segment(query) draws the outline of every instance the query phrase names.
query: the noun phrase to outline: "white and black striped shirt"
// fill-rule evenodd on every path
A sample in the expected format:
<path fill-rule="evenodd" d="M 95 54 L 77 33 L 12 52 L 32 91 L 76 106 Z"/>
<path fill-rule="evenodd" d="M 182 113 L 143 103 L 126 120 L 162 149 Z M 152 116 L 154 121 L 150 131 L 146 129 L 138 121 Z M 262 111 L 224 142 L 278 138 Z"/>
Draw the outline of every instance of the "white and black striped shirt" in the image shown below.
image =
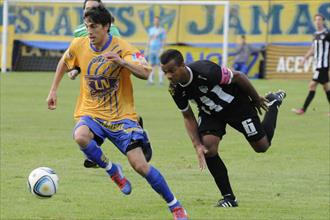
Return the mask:
<path fill-rule="evenodd" d="M 325 68 L 329 68 L 330 54 L 330 34 L 329 30 L 324 29 L 323 31 L 317 32 L 314 33 L 313 43 L 314 49 L 314 53 L 315 67 L 316 69 Z"/>

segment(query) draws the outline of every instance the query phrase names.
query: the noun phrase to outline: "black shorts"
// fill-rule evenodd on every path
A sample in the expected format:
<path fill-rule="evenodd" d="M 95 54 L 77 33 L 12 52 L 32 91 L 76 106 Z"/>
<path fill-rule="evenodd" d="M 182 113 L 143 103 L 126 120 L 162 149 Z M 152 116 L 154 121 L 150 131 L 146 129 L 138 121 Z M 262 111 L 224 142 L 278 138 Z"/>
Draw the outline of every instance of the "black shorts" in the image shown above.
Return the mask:
<path fill-rule="evenodd" d="M 233 110 L 226 114 L 222 115 L 208 115 L 204 113 L 199 115 L 198 126 L 198 131 L 201 136 L 205 135 L 210 134 L 217 136 L 221 138 L 226 132 L 226 125 L 228 124 L 235 129 L 244 134 L 245 138 L 250 142 L 259 140 L 265 136 L 265 132 L 263 127 L 261 124 L 259 117 L 255 108 L 249 103 L 241 103 L 243 104 L 233 106 Z"/>
<path fill-rule="evenodd" d="M 324 84 L 329 82 L 329 68 L 321 68 L 314 70 L 313 77 L 313 79 L 312 80 L 317 82 L 321 84 Z"/>

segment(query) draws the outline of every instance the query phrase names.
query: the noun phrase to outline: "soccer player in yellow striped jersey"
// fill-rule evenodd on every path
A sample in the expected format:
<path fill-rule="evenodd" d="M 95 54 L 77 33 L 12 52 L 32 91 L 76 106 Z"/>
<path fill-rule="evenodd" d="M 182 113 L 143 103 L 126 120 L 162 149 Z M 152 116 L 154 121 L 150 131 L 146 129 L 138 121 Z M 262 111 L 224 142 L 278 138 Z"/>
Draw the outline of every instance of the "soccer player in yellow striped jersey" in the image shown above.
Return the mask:
<path fill-rule="evenodd" d="M 137 77 L 142 78 L 150 69 L 142 54 L 135 48 L 123 40 L 110 35 L 102 48 L 97 48 L 89 42 L 97 40 L 93 34 L 88 37 L 76 38 L 72 41 L 71 45 L 64 56 L 64 61 L 69 69 L 79 65 L 81 69 L 80 88 L 81 95 L 78 99 L 74 117 L 78 120 L 85 115 L 89 115 L 93 117 L 108 121 L 116 121 L 124 119 L 130 119 L 136 121 L 137 117 L 134 107 L 132 85 L 130 77 L 132 71 L 124 66 L 130 64 L 133 68 L 137 67 L 141 69 L 143 74 L 133 72 Z"/>
<path fill-rule="evenodd" d="M 54 110 L 57 106 L 57 90 L 63 76 L 67 70 L 76 66 L 81 67 L 80 88 L 80 93 L 75 110 L 74 117 L 77 121 L 73 136 L 75 141 L 87 158 L 97 163 L 99 167 L 104 168 L 106 172 L 125 195 L 131 194 L 131 184 L 123 174 L 121 166 L 110 161 L 103 153 L 101 146 L 107 137 L 127 158 L 134 170 L 144 177 L 154 190 L 163 197 L 173 215 L 174 219 L 184 220 L 188 218 L 185 210 L 174 196 L 161 173 L 147 162 L 151 159 L 151 150 L 148 138 L 146 134 L 137 122 L 137 116 L 134 108 L 133 91 L 130 75 L 147 80 L 151 70 L 144 57 L 139 51 L 124 40 L 112 36 L 108 34 L 111 23 L 111 15 L 103 6 L 87 10 L 84 15 L 84 22 L 88 31 L 88 36 L 74 39 L 62 59 L 67 66 L 58 66 L 47 100 L 49 110 Z"/>

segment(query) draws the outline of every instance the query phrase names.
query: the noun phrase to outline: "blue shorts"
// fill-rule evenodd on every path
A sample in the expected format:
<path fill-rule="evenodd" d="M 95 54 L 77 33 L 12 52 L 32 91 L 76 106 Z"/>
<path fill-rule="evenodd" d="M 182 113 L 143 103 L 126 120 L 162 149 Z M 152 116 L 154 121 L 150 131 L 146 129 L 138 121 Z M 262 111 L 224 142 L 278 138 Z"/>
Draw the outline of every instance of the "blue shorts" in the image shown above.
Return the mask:
<path fill-rule="evenodd" d="M 159 65 L 160 63 L 159 56 L 158 52 L 150 52 L 149 57 L 148 56 L 149 60 L 148 61 L 151 66 Z"/>
<path fill-rule="evenodd" d="M 127 119 L 122 120 L 113 122 L 108 122 L 101 119 L 96 119 L 89 116 L 82 116 L 76 125 L 74 131 L 80 126 L 84 125 L 88 126 L 90 130 L 94 133 L 94 139 L 100 147 L 103 143 L 105 138 L 108 138 L 122 153 L 126 155 L 127 149 L 129 145 L 133 142 L 137 142 L 137 141 L 142 143 L 142 149 L 146 146 L 150 146 L 150 144 L 147 135 L 137 122 Z"/>

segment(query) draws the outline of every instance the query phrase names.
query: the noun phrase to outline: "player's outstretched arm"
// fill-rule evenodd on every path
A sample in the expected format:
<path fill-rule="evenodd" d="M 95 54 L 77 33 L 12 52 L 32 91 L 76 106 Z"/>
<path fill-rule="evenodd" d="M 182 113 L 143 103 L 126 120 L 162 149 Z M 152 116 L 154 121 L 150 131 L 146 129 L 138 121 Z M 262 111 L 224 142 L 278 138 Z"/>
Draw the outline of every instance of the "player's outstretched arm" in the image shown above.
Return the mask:
<path fill-rule="evenodd" d="M 53 110 L 57 109 L 56 108 L 57 100 L 57 90 L 63 76 L 68 70 L 68 69 L 64 62 L 63 57 L 62 57 L 57 66 L 57 67 L 53 81 L 47 99 L 48 109 Z"/>
<path fill-rule="evenodd" d="M 233 71 L 233 76 L 232 83 L 234 83 L 238 85 L 251 99 L 259 113 L 259 114 L 263 113 L 261 111 L 261 109 L 263 109 L 267 112 L 268 108 L 266 104 L 267 100 L 264 97 L 260 96 L 245 74 L 242 74 L 236 71 Z"/>
<path fill-rule="evenodd" d="M 312 45 L 305 55 L 303 59 L 300 64 L 300 65 L 304 65 L 304 64 L 307 60 L 308 58 L 314 54 L 314 45 Z"/>
<path fill-rule="evenodd" d="M 182 112 L 184 118 L 184 122 L 187 132 L 190 137 L 194 147 L 195 148 L 199 163 L 199 167 L 201 171 L 207 167 L 205 159 L 205 155 L 207 152 L 206 148 L 205 147 L 202 143 L 198 132 L 198 125 L 195 117 L 193 112 L 191 108 L 189 107 L 187 111 Z"/>

